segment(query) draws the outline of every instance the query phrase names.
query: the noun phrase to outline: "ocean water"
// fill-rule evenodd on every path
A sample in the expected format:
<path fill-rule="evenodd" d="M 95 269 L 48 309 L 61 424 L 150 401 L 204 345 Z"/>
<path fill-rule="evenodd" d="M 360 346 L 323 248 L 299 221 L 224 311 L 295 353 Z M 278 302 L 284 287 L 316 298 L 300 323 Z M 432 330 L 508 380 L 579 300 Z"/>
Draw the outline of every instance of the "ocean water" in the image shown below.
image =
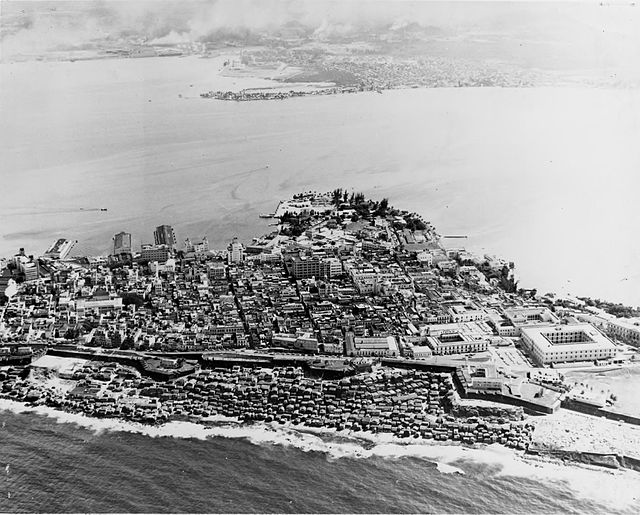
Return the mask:
<path fill-rule="evenodd" d="M 265 80 L 219 76 L 221 59 L 172 58 L 0 64 L 0 123 L 0 255 L 11 255 L 24 246 L 28 253 L 41 254 L 56 237 L 78 239 L 76 253 L 107 253 L 114 233 L 124 230 L 133 233 L 134 245 L 151 241 L 155 225 L 172 223 L 179 239 L 207 236 L 213 245 L 223 247 L 235 234 L 245 241 L 270 229 L 257 215 L 275 209 L 277 200 L 299 191 L 352 188 L 420 213 L 435 224 L 441 234 L 468 235 L 468 240 L 452 240 L 480 253 L 497 254 L 515 262 L 522 286 L 547 291 L 593 296 L 640 306 L 640 241 L 636 236 L 640 220 L 636 191 L 640 191 L 640 91 L 632 89 L 560 88 L 513 89 L 485 88 L 422 89 L 290 99 L 283 101 L 238 103 L 199 99 L 198 93 L 212 89 L 236 89 L 264 84 Z M 109 212 L 88 211 L 105 207 Z"/>
<path fill-rule="evenodd" d="M 146 429 L 115 422 L 91 420 L 71 415 L 56 415 L 41 409 L 37 413 L 14 406 L 0 413 L 0 502 L 0 512 L 267 512 L 468 513 L 498 512 L 503 513 L 637 513 L 639 480 L 636 473 L 613 473 L 560 465 L 526 464 L 506 451 L 493 449 L 477 450 L 431 445 L 402 446 L 391 443 L 373 443 L 346 437 L 320 437 L 315 434 L 271 429 L 220 427 L 208 430 L 186 423 L 175 423 L 163 429 Z"/>

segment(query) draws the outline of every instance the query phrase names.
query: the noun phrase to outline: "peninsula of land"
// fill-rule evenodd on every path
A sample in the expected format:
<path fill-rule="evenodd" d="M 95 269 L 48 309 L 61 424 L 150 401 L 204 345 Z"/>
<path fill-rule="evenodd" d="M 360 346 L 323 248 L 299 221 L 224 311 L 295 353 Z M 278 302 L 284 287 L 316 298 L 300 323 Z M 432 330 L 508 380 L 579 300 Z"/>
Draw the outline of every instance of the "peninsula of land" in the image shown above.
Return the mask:
<path fill-rule="evenodd" d="M 39 258 L 22 250 L 1 262 L 0 398 L 98 417 L 111 417 L 146 424 L 183 420 L 212 425 L 221 417 L 249 424 L 267 423 L 341 431 L 393 434 L 400 439 L 428 439 L 472 445 L 499 444 L 529 453 L 555 456 L 612 468 L 639 468 L 640 415 L 596 381 L 571 382 L 571 371 L 634 370 L 640 327 L 635 319 L 620 319 L 581 299 L 561 299 L 518 288 L 514 264 L 489 255 L 477 256 L 460 247 L 443 246 L 444 238 L 464 242 L 464 235 L 442 236 L 419 215 L 392 207 L 386 199 L 372 200 L 359 193 L 337 189 L 329 193 L 305 192 L 280 202 L 274 212 L 260 215 L 274 220 L 273 231 L 246 244 L 234 239 L 225 250 L 211 250 L 206 237 L 179 245 L 173 227 L 163 224 L 154 230 L 154 242 L 134 251 L 129 232 L 115 234 L 110 256 L 73 256 L 75 242 L 60 238 Z"/>

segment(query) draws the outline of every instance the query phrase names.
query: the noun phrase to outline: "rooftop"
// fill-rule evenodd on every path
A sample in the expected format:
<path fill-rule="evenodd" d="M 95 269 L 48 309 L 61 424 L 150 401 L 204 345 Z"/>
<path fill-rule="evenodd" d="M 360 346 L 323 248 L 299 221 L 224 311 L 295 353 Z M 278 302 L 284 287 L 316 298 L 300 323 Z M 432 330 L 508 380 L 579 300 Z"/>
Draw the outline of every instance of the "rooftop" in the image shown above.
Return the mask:
<path fill-rule="evenodd" d="M 523 334 L 530 338 L 540 350 L 545 352 L 552 350 L 558 346 L 575 350 L 587 350 L 595 346 L 615 349 L 615 345 L 605 336 L 589 324 L 573 324 L 569 325 L 559 325 L 551 327 L 526 327 L 522 329 Z"/>

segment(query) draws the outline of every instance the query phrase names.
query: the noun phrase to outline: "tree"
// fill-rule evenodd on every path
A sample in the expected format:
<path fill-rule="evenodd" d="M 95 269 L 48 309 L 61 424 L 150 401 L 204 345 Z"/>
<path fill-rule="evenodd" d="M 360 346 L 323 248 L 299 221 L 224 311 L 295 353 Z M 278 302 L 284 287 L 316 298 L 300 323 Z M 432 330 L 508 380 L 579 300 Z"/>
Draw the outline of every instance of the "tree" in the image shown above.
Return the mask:
<path fill-rule="evenodd" d="M 122 350 L 130 350 L 134 348 L 134 342 L 133 338 L 129 335 L 127 335 L 122 342 L 120 346 L 121 351 Z"/>
<path fill-rule="evenodd" d="M 69 340 L 75 340 L 79 335 L 79 331 L 75 328 L 71 328 L 71 327 L 66 330 L 66 331 L 64 335 L 64 339 Z"/>
<path fill-rule="evenodd" d="M 385 216 L 387 212 L 388 208 L 388 200 L 387 198 L 383 198 L 379 203 L 377 208 L 377 212 L 378 216 Z"/>
<path fill-rule="evenodd" d="M 138 294 L 134 292 L 129 292 L 122 295 L 123 301 L 123 305 L 128 306 L 132 304 L 137 308 L 144 306 L 144 298 Z"/>
<path fill-rule="evenodd" d="M 332 202 L 338 207 L 340 203 L 343 195 L 342 189 L 340 188 L 336 188 L 332 193 Z"/>

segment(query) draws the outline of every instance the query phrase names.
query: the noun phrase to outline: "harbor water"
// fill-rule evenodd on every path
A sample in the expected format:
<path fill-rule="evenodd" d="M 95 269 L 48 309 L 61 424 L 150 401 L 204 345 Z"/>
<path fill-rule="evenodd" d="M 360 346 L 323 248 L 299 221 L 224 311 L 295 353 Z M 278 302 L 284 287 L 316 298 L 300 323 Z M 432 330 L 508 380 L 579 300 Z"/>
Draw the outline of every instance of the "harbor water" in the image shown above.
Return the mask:
<path fill-rule="evenodd" d="M 135 248 L 151 241 L 154 227 L 171 223 L 180 241 L 208 236 L 213 248 L 225 247 L 234 235 L 245 241 L 274 229 L 257 215 L 274 211 L 278 201 L 300 191 L 351 188 L 373 198 L 388 197 L 393 205 L 419 212 L 444 235 L 467 235 L 468 239 L 450 240 L 480 253 L 496 254 L 516 263 L 521 286 L 640 305 L 640 240 L 633 237 L 640 223 L 636 194 L 640 189 L 640 148 L 637 143 L 640 120 L 640 92 L 636 89 L 601 89 L 590 87 L 523 88 L 446 88 L 399 90 L 257 102 L 231 102 L 200 98 L 200 93 L 214 89 L 239 89 L 264 84 L 263 79 L 220 76 L 223 58 L 189 58 L 112 59 L 70 62 L 33 62 L 0 64 L 1 95 L 0 170 L 3 186 L 0 192 L 0 255 L 13 255 L 22 246 L 28 254 L 41 254 L 59 236 L 78 241 L 74 254 L 110 252 L 113 235 L 122 230 L 132 233 Z"/>

